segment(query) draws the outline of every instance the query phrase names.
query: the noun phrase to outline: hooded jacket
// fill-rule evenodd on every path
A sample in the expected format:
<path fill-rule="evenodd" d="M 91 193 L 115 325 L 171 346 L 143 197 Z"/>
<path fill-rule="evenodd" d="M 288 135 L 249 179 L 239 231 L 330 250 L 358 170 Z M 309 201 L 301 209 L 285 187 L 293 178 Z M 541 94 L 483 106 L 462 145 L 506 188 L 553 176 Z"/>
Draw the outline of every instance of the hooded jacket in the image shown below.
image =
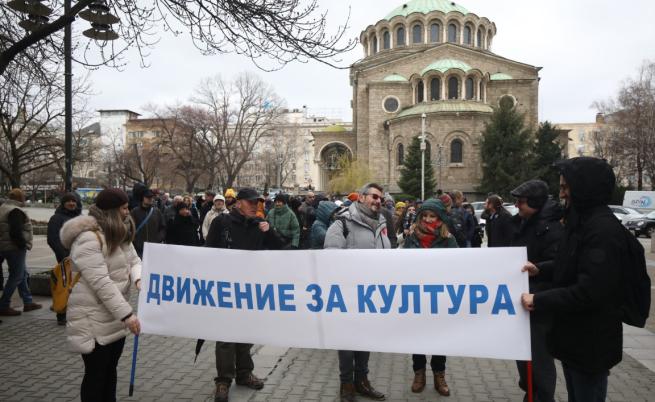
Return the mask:
<path fill-rule="evenodd" d="M 270 210 L 267 217 L 267 220 L 274 229 L 287 241 L 288 245 L 296 248 L 299 246 L 300 234 L 300 227 L 295 215 L 286 203 L 281 207 L 275 207 Z"/>
<path fill-rule="evenodd" d="M 312 249 L 322 249 L 324 244 L 326 234 L 331 222 L 330 221 L 331 215 L 340 208 L 332 201 L 320 201 L 316 213 L 316 219 L 311 227 L 310 240 L 310 245 Z"/>
<path fill-rule="evenodd" d="M 379 215 L 379 222 L 377 228 L 374 230 L 363 220 L 357 208 L 357 203 L 354 203 L 349 206 L 347 211 L 340 215 L 344 220 L 336 220 L 333 224 L 329 226 L 325 239 L 324 248 L 359 249 L 387 249 L 392 247 L 387 236 L 387 231 L 386 220 L 382 214 Z M 343 234 L 343 227 L 344 221 L 348 229 L 348 235 L 346 239 Z"/>
<path fill-rule="evenodd" d="M 259 223 L 264 221 L 260 218 L 248 218 L 241 214 L 237 208 L 233 208 L 229 214 L 222 214 L 212 221 L 206 240 L 205 247 L 220 248 L 227 248 L 245 250 L 276 250 L 281 249 L 284 245 L 275 229 L 271 228 L 266 232 L 262 232 L 259 228 Z"/>
<path fill-rule="evenodd" d="M 60 232 L 61 242 L 64 247 L 70 250 L 70 255 L 73 265 L 73 271 L 81 274 L 80 279 L 73 288 L 67 304 L 67 338 L 72 351 L 87 354 L 94 350 L 96 342 L 101 345 L 106 345 L 125 337 L 129 332 L 122 320 L 134 312 L 128 301 L 131 285 L 141 278 L 141 262 L 131 242 L 123 243 L 112 253 L 107 255 L 108 250 L 104 235 L 95 218 L 91 216 L 79 216 L 66 222 Z"/>
<path fill-rule="evenodd" d="M 70 251 L 62 245 L 60 237 L 60 230 L 67 221 L 80 215 L 81 211 L 77 209 L 71 210 L 66 209 L 62 204 L 55 210 L 55 214 L 50 219 L 47 226 L 47 242 L 48 244 L 55 254 L 57 262 L 61 262 L 65 258 L 69 256 Z"/>
<path fill-rule="evenodd" d="M 553 282 L 553 288 L 534 294 L 534 312 L 544 311 L 553 314 L 553 326 L 547 337 L 547 343 L 552 355 L 568 365 L 583 372 L 594 373 L 604 372 L 620 362 L 622 357 L 622 317 L 620 307 L 622 303 L 621 263 L 627 251 L 624 230 L 607 205 L 611 198 L 615 183 L 615 176 L 610 166 L 600 159 L 584 157 L 570 159 L 559 164 L 560 171 L 570 188 L 570 204 L 565 213 L 565 231 L 556 260 L 553 264 L 546 264 L 540 267 L 540 275 Z"/>
<path fill-rule="evenodd" d="M 436 213 L 443 225 L 448 225 L 449 217 L 445 207 L 441 201 L 434 199 L 427 199 L 419 209 L 417 215 L 417 224 L 423 212 L 430 211 Z M 448 237 L 445 238 L 440 236 L 437 229 L 436 237 L 429 248 L 458 248 L 457 242 L 454 236 L 450 232 Z M 414 232 L 406 238 L 403 248 L 421 248 L 420 240 Z"/>

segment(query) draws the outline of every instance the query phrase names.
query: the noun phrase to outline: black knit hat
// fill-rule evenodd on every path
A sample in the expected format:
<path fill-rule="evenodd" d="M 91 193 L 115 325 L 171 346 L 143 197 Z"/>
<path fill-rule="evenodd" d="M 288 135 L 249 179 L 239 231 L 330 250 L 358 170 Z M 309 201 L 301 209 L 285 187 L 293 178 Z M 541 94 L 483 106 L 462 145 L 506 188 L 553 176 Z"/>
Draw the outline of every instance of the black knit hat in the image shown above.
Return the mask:
<path fill-rule="evenodd" d="M 527 198 L 527 202 L 529 207 L 536 209 L 541 209 L 548 199 L 548 191 L 549 191 L 547 183 L 541 180 L 530 180 L 523 183 L 510 192 L 511 195 L 516 198 Z"/>
<path fill-rule="evenodd" d="M 77 198 L 75 194 L 73 193 L 65 193 L 61 198 L 61 205 L 63 205 L 67 202 L 71 201 L 75 201 L 77 204 Z"/>
<path fill-rule="evenodd" d="M 102 190 L 96 197 L 95 204 L 99 209 L 104 210 L 108 210 L 118 208 L 123 205 L 128 203 L 129 199 L 126 193 L 120 189 L 116 188 Z"/>
<path fill-rule="evenodd" d="M 289 197 L 287 196 L 289 195 L 280 192 L 280 193 L 277 194 L 274 201 L 276 202 L 279 201 L 283 202 L 284 204 L 288 204 Z"/>

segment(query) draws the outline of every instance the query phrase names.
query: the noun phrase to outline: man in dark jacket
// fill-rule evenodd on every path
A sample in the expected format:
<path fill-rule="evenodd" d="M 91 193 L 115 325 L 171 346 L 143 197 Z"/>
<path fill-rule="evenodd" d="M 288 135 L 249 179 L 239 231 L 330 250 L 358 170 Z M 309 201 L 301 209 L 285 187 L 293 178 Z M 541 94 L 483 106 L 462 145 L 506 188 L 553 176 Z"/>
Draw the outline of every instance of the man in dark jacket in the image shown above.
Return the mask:
<path fill-rule="evenodd" d="M 74 193 L 66 193 L 61 197 L 60 206 L 56 209 L 55 213 L 49 220 L 47 228 L 47 243 L 55 254 L 57 262 L 61 264 L 64 259 L 69 256 L 70 250 L 66 249 L 61 243 L 60 236 L 60 230 L 65 222 L 81 214 L 81 210 L 78 206 L 77 198 Z M 66 312 L 56 314 L 58 325 L 66 325 Z"/>
<path fill-rule="evenodd" d="M 522 295 L 522 304 L 527 310 L 552 314 L 553 322 L 547 337 L 548 348 L 554 357 L 561 360 L 570 401 L 605 401 L 609 370 L 622 360 L 622 282 L 621 267 L 627 252 L 627 245 L 624 230 L 608 206 L 615 186 L 615 176 L 611 167 L 604 160 L 588 157 L 580 157 L 557 163 L 560 170 L 560 199 L 565 203 L 565 231 L 555 263 L 540 265 L 528 264 L 522 269 L 531 275 L 551 279 L 554 288 Z"/>
<path fill-rule="evenodd" d="M 206 247 L 252 250 L 280 249 L 283 245 L 282 240 L 266 221 L 256 216 L 259 194 L 254 189 L 244 188 L 237 193 L 235 206 L 231 210 L 229 214 L 223 214 L 215 218 L 210 226 L 206 241 Z M 256 390 L 263 388 L 263 382 L 253 374 L 254 364 L 250 352 L 253 345 L 249 344 L 226 342 L 217 342 L 215 351 L 217 375 L 216 380 L 215 402 L 228 402 L 229 389 L 234 378 L 236 378 L 236 385 L 243 385 Z"/>
<path fill-rule="evenodd" d="M 512 222 L 512 216 L 502 205 L 502 199 L 497 195 L 492 195 L 487 198 L 485 208 L 486 230 L 488 242 L 488 247 L 506 247 L 510 246 L 514 230 L 514 226 Z"/>
<path fill-rule="evenodd" d="M 559 242 L 563 234 L 563 228 L 560 222 L 562 215 L 561 207 L 553 201 L 548 199 L 548 185 L 540 180 L 529 180 L 511 191 L 511 195 L 515 197 L 518 210 L 518 227 L 511 241 L 511 246 L 527 247 L 528 261 L 537 266 L 552 263 L 556 256 Z M 546 333 L 550 325 L 550 319 L 548 315 L 543 313 L 534 313 L 530 319 L 533 372 L 533 391 L 537 402 L 554 402 L 556 379 L 556 370 L 554 360 L 546 347 Z M 538 276 L 530 278 L 530 291 L 544 290 L 550 288 L 550 283 L 544 278 Z M 523 361 L 517 361 L 520 380 L 518 385 L 527 393 L 527 363 Z M 528 399 L 526 394 L 524 401 Z"/>
<path fill-rule="evenodd" d="M 140 258 L 143 258 L 144 242 L 157 243 L 162 243 L 166 237 L 166 224 L 165 219 L 160 210 L 153 205 L 153 198 L 154 194 L 151 190 L 147 189 L 143 193 L 140 205 L 132 209 L 130 213 L 134 221 L 137 231 L 133 243 L 136 251 Z"/>

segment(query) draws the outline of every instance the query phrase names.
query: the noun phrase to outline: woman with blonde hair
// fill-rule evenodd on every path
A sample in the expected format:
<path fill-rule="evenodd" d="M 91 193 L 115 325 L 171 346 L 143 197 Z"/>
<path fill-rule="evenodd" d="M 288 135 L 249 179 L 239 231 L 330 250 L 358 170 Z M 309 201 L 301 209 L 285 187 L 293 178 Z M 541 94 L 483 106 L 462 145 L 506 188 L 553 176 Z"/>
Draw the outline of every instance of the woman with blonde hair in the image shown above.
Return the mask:
<path fill-rule="evenodd" d="M 417 211 L 416 223 L 412 227 L 412 231 L 407 237 L 404 244 L 404 248 L 458 248 L 457 243 L 453 235 L 449 233 L 447 208 L 442 201 L 435 199 L 427 199 Z M 441 396 L 449 396 L 450 392 L 445 377 L 446 356 L 437 356 L 433 355 L 430 362 L 434 377 L 434 387 Z M 411 387 L 412 392 L 419 393 L 424 390 L 426 383 L 426 368 L 427 360 L 425 355 L 413 354 L 412 358 L 415 377 Z"/>
<path fill-rule="evenodd" d="M 74 286 L 68 302 L 67 313 L 67 339 L 73 351 L 81 353 L 85 368 L 81 389 L 81 401 L 115 401 L 117 376 L 116 368 L 122 352 L 127 334 L 131 332 L 137 336 L 140 332 L 140 323 L 128 301 L 132 283 L 140 290 L 141 262 L 132 244 L 135 233 L 135 225 L 129 213 L 127 194 L 119 189 L 105 189 L 98 194 L 95 204 L 90 207 L 88 216 L 80 216 L 67 221 L 62 228 L 60 234 L 62 245 L 70 251 L 74 274 L 79 273 L 79 280 Z"/>

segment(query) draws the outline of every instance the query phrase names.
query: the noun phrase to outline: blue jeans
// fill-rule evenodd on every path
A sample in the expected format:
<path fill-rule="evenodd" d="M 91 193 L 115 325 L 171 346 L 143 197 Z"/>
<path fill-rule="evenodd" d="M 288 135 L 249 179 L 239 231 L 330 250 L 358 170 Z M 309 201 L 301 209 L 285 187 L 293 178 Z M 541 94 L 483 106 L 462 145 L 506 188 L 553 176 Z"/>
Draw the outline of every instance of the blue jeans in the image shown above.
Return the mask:
<path fill-rule="evenodd" d="M 591 374 L 580 371 L 562 363 L 564 375 L 566 382 L 569 402 L 605 402 L 607 393 L 609 370 L 596 374 Z"/>
<path fill-rule="evenodd" d="M 368 370 L 368 363 L 370 355 L 370 352 L 356 351 L 347 351 L 339 350 L 338 353 L 341 384 L 357 382 L 367 378 Z"/>
<path fill-rule="evenodd" d="M 10 307 L 11 298 L 17 287 L 24 304 L 32 303 L 32 296 L 27 283 L 26 256 L 26 250 L 15 250 L 13 251 L 9 251 L 1 252 L 2 257 L 7 261 L 9 274 L 2 296 L 0 299 L 0 309 L 5 309 Z"/>

